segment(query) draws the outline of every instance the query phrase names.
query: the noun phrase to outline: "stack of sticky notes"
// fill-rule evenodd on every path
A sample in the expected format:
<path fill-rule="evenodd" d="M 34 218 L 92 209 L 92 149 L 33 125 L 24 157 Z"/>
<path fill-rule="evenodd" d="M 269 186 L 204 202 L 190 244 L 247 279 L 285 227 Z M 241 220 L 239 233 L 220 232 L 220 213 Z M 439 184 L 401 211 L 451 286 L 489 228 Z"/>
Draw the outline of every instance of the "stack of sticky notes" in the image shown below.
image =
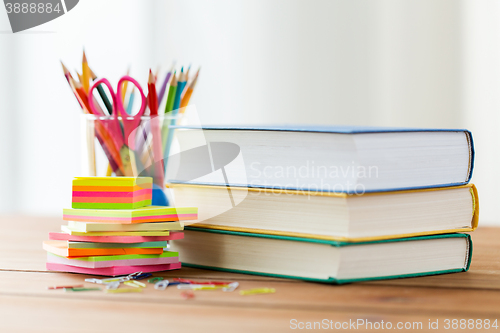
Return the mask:
<path fill-rule="evenodd" d="M 183 238 L 183 225 L 180 221 L 197 219 L 197 208 L 182 208 L 159 206 L 151 206 L 152 189 L 152 177 L 78 177 L 73 180 L 72 209 L 63 209 L 63 220 L 67 221 L 67 225 L 61 225 L 62 232 L 49 233 L 49 241 L 43 242 L 43 248 L 48 252 L 47 263 L 47 270 L 111 276 L 128 274 L 139 271 L 146 272 L 154 272 L 181 268 L 177 252 L 167 251 L 168 241 Z"/>
<path fill-rule="evenodd" d="M 72 208 L 93 209 L 133 209 L 151 205 L 152 195 L 152 178 L 148 177 L 141 177 L 137 178 L 131 177 L 78 177 L 73 180 Z"/>

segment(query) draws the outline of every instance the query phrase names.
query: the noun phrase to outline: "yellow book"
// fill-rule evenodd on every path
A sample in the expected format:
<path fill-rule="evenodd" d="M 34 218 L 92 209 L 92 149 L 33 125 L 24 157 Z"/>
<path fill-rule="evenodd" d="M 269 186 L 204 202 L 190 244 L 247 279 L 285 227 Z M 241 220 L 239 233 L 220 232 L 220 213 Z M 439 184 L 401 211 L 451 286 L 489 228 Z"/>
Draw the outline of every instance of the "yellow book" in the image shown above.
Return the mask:
<path fill-rule="evenodd" d="M 168 185 L 173 190 L 176 205 L 198 207 L 199 215 L 197 220 L 184 224 L 194 227 L 252 233 L 328 240 L 357 242 L 458 232 L 469 232 L 476 229 L 478 222 L 479 207 L 477 191 L 473 184 L 451 187 L 369 193 L 360 195 L 339 193 L 238 187 L 179 184 Z"/>

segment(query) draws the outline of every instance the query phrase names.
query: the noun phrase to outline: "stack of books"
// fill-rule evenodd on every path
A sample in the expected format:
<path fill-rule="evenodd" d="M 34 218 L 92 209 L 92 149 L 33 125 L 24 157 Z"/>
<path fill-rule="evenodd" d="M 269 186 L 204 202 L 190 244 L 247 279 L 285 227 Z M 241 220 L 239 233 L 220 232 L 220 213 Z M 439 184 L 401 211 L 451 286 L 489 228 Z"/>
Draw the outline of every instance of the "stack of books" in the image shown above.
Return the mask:
<path fill-rule="evenodd" d="M 67 225 L 61 225 L 62 232 L 49 233 L 49 241 L 44 241 L 43 247 L 47 252 L 47 270 L 111 276 L 130 274 L 138 271 L 154 272 L 181 268 L 177 251 L 167 251 L 168 241 L 184 238 L 182 221 L 197 219 L 197 208 L 184 208 L 151 206 L 152 190 L 152 177 L 78 177 L 73 180 L 73 196 L 72 209 L 63 209 L 63 220 L 67 221 Z"/>
<path fill-rule="evenodd" d="M 185 238 L 171 242 L 171 250 L 182 252 L 182 264 L 194 267 L 335 283 L 418 276 L 467 271 L 471 261 L 472 245 L 470 236 L 460 232 L 471 232 L 477 227 L 479 207 L 476 188 L 470 182 L 474 161 L 472 134 L 465 130 L 451 130 L 384 128 L 314 127 L 251 127 L 215 127 L 202 128 L 177 127 L 176 135 L 181 147 L 196 147 L 200 137 L 204 136 L 209 154 L 193 154 L 189 151 L 181 152 L 178 172 L 169 173 L 169 184 L 177 205 L 197 206 L 200 211 L 198 220 L 185 228 Z M 214 165 L 210 172 L 200 172 L 198 165 Z M 225 145 L 233 148 L 221 149 Z"/>

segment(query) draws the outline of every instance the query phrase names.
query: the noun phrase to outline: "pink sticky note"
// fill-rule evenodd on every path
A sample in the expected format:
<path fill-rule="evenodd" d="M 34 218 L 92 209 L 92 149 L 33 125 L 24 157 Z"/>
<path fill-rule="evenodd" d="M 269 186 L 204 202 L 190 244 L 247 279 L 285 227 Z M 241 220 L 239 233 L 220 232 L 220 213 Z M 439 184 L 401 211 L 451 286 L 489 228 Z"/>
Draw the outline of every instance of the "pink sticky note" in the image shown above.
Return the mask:
<path fill-rule="evenodd" d="M 88 242 L 111 243 L 138 243 L 142 242 L 163 241 L 182 239 L 184 236 L 183 232 L 170 232 L 170 236 L 81 236 L 71 235 L 64 233 L 52 232 L 48 234 L 50 240 L 58 240 L 77 241 Z"/>
<path fill-rule="evenodd" d="M 90 261 L 74 259 L 70 259 L 53 255 L 47 254 L 47 260 L 49 263 L 66 265 L 84 268 L 89 268 L 93 269 L 98 268 L 110 268 L 118 266 L 149 266 L 156 265 L 173 264 L 179 262 L 179 256 L 135 259 L 114 260 L 96 261 Z"/>
<path fill-rule="evenodd" d="M 164 271 L 168 270 L 181 269 L 181 263 L 166 264 L 156 265 L 132 266 L 118 266 L 102 268 L 87 268 L 71 266 L 62 264 L 50 263 L 46 263 L 46 268 L 51 271 L 68 272 L 95 275 L 114 276 L 125 275 L 140 271 L 144 273 Z"/>

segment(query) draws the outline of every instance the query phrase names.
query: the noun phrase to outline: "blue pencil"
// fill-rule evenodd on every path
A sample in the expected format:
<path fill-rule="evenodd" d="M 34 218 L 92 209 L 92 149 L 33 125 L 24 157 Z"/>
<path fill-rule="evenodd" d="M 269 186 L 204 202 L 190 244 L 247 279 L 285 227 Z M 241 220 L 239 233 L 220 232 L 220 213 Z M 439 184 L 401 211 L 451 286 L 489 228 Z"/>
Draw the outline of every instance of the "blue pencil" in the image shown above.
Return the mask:
<path fill-rule="evenodd" d="M 179 80 L 178 80 L 176 93 L 173 106 L 174 114 L 175 114 L 179 111 L 174 111 L 179 109 L 181 103 L 181 99 L 182 93 L 185 87 L 187 82 L 186 81 L 185 73 L 183 72 L 183 68 L 181 68 L 181 72 L 179 76 Z"/>
<path fill-rule="evenodd" d="M 129 100 L 127 106 L 126 112 L 127 112 L 130 116 L 132 112 L 133 102 L 134 104 L 135 89 L 133 89 L 130 95 Z"/>

